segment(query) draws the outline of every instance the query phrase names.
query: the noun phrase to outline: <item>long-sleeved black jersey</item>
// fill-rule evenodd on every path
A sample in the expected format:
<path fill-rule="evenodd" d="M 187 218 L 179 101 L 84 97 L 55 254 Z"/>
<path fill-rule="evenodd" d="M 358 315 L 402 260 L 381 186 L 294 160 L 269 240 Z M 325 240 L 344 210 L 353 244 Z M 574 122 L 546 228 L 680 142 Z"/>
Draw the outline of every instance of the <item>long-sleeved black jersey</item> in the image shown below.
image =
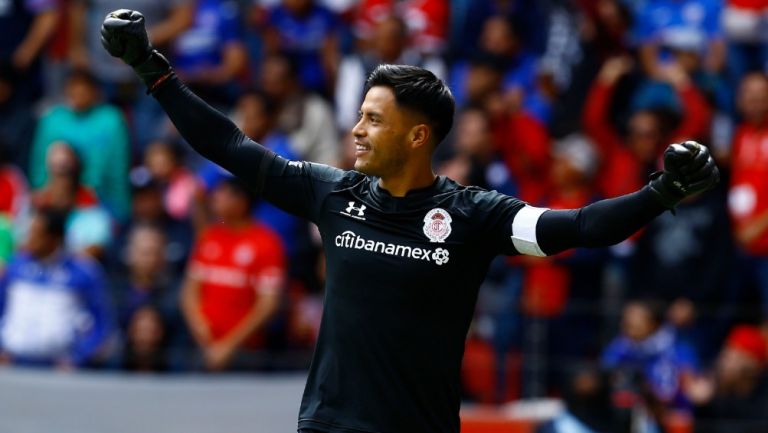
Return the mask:
<path fill-rule="evenodd" d="M 326 256 L 326 290 L 322 325 L 299 415 L 299 427 L 329 432 L 385 432 L 459 432 L 459 379 L 465 339 L 479 288 L 491 260 L 498 254 L 550 254 L 570 247 L 606 245 L 624 239 L 664 209 L 647 188 L 621 198 L 607 200 L 576 210 L 556 211 L 534 208 L 514 198 L 496 192 L 462 186 L 441 176 L 429 187 L 409 192 L 405 197 L 394 197 L 379 186 L 378 179 L 353 171 L 347 171 L 309 162 L 287 161 L 248 139 L 226 118 L 208 107 L 175 78 L 155 94 L 184 137 L 202 154 L 247 181 L 261 196 L 287 211 L 315 222 L 320 231 Z"/>

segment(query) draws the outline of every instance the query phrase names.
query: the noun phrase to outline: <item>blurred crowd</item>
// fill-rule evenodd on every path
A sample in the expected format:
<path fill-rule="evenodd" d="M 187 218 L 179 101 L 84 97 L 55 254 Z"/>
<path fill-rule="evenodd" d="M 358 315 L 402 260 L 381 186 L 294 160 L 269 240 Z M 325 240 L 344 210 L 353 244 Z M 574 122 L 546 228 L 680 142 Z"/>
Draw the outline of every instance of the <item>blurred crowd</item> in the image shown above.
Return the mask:
<path fill-rule="evenodd" d="M 405 63 L 426 67 L 448 82 L 457 100 L 455 129 L 436 154 L 437 171 L 456 180 L 516 196 L 538 207 L 571 208 L 638 190 L 659 167 L 666 144 L 692 138 L 710 147 L 724 176 L 717 190 L 688 200 L 613 248 L 571 251 L 547 258 L 511 257 L 495 261 L 481 290 L 466 350 L 463 383 L 467 400 L 498 403 L 524 397 L 562 396 L 568 411 L 540 428 L 548 432 L 605 432 L 620 424 L 646 420 L 651 432 L 674 414 L 696 419 L 697 432 L 768 432 L 768 13 L 768 0 L 0 0 L 0 283 L 0 364 L 49 367 L 64 370 L 92 368 L 138 371 L 274 371 L 306 368 L 322 312 L 323 256 L 315 228 L 263 202 L 226 171 L 192 153 L 130 70 L 100 47 L 99 28 L 106 13 L 123 7 L 144 13 L 152 43 L 171 60 L 178 76 L 205 100 L 230 116 L 248 136 L 287 158 L 351 168 L 355 158 L 349 130 L 356 123 L 366 75 L 379 63 Z"/>

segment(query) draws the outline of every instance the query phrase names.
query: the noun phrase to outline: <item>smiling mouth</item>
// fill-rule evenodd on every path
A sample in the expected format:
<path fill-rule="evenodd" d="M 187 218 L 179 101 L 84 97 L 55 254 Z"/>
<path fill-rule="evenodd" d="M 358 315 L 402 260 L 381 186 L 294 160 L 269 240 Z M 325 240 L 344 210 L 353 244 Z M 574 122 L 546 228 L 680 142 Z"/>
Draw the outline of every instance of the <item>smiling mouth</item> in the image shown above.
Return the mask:
<path fill-rule="evenodd" d="M 371 149 L 369 145 L 367 145 L 360 143 L 356 142 L 355 145 L 356 154 L 359 154 L 364 153 L 370 150 Z"/>

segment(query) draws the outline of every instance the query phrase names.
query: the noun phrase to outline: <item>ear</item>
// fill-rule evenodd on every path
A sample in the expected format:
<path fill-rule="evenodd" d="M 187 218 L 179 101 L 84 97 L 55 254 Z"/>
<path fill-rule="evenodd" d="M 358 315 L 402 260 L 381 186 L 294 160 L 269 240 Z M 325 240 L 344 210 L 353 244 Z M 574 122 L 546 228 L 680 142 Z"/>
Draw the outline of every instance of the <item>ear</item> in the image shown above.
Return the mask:
<path fill-rule="evenodd" d="M 424 124 L 417 124 L 412 128 L 410 132 L 409 137 L 410 144 L 413 149 L 419 148 L 429 144 L 431 136 L 431 130 L 428 125 Z"/>

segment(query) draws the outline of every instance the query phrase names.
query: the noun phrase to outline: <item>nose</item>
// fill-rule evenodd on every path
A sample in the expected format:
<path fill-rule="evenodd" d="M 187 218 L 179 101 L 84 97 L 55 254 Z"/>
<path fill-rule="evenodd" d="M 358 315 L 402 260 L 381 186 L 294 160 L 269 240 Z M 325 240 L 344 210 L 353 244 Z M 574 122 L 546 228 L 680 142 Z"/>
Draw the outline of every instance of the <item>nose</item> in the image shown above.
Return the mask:
<path fill-rule="evenodd" d="M 363 119 L 360 119 L 357 123 L 352 129 L 352 135 L 357 138 L 366 136 L 366 132 L 363 126 Z"/>

